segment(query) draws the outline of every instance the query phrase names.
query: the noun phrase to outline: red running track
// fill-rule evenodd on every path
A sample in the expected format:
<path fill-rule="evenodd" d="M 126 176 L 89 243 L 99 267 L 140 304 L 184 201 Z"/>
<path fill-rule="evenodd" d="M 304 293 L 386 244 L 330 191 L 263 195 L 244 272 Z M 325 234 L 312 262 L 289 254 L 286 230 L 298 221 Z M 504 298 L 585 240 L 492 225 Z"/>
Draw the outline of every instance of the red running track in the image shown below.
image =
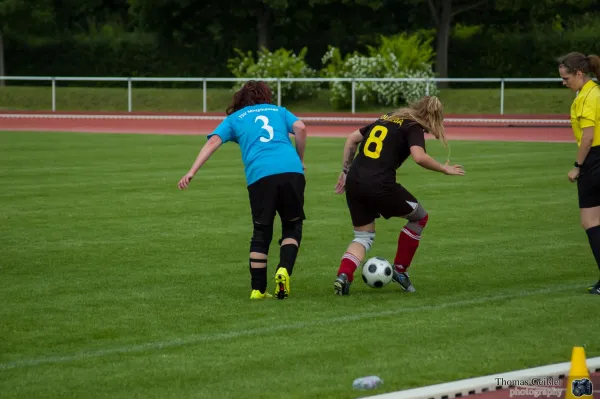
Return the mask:
<path fill-rule="evenodd" d="M 43 118 L 41 114 L 21 113 L 16 117 L 10 117 L 0 114 L 0 130 L 15 131 L 49 131 L 103 133 L 175 134 L 182 135 L 205 135 L 211 132 L 220 121 L 216 120 L 177 119 L 175 114 L 170 114 L 163 119 L 143 119 L 144 114 L 135 114 L 140 119 L 130 119 L 132 115 L 122 114 L 115 114 L 69 113 L 74 117 L 58 114 L 51 114 Z M 447 126 L 447 136 L 449 140 L 480 140 L 503 141 L 567 142 L 575 142 L 572 133 L 570 126 L 536 126 L 522 127 L 495 125 L 491 124 L 487 126 Z M 355 122 L 347 120 L 339 124 L 333 124 L 329 122 L 307 122 L 309 136 L 332 137 L 342 137 L 365 124 L 361 122 Z M 89 119 L 84 116 L 95 116 Z M 352 114 L 343 114 L 347 117 Z"/>

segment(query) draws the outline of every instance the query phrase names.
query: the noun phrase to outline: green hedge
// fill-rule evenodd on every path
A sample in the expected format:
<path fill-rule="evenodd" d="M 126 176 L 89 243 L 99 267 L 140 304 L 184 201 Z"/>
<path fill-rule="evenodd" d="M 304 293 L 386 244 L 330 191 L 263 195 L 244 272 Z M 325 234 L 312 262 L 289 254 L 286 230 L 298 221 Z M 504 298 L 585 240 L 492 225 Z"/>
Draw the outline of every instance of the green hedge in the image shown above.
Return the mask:
<path fill-rule="evenodd" d="M 159 42 L 150 35 L 128 34 L 117 37 L 100 37 L 96 39 L 59 38 L 33 43 L 17 37 L 5 37 L 5 60 L 7 75 L 80 76 L 146 76 L 151 77 L 184 76 L 232 76 L 226 62 L 235 54 L 232 49 L 219 43 L 201 42 L 189 47 L 176 47 Z M 450 40 L 449 77 L 557 77 L 556 58 L 569 51 L 600 54 L 600 42 L 594 24 L 585 24 L 575 29 L 562 31 L 543 30 L 531 32 L 496 32 L 488 27 L 469 35 L 454 35 Z M 324 65 L 308 65 L 315 70 L 320 70 Z"/>
<path fill-rule="evenodd" d="M 561 56 L 571 51 L 578 51 L 588 54 L 600 54 L 600 41 L 598 37 L 597 28 L 590 26 L 585 26 L 573 31 L 561 31 L 514 32 L 502 33 L 490 31 L 485 31 L 467 38 L 453 37 L 450 43 L 449 62 L 449 77 L 549 77 L 556 78 L 558 75 L 556 59 Z"/>
<path fill-rule="evenodd" d="M 36 76 L 141 76 L 147 77 L 228 76 L 227 65 L 227 54 L 216 46 L 209 47 L 200 45 L 192 48 L 176 48 L 160 43 L 149 36 L 139 36 L 132 33 L 119 38 L 79 39 L 73 38 L 57 39 L 31 43 L 18 38 L 6 38 L 5 58 L 7 75 Z"/>

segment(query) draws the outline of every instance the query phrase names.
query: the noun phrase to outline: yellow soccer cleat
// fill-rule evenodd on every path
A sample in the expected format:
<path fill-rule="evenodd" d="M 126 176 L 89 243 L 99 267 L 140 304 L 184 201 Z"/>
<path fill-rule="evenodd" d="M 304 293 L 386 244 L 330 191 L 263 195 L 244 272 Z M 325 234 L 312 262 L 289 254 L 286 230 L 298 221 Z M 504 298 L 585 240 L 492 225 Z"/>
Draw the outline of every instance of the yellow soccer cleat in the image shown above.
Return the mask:
<path fill-rule="evenodd" d="M 287 269 L 281 266 L 277 271 L 275 278 L 276 287 L 275 290 L 275 296 L 279 299 L 284 299 L 288 297 L 290 290 L 290 278 Z"/>
<path fill-rule="evenodd" d="M 254 290 L 251 292 L 250 299 L 259 299 L 272 298 L 273 296 L 265 291 L 265 293 L 262 293 L 258 290 Z"/>

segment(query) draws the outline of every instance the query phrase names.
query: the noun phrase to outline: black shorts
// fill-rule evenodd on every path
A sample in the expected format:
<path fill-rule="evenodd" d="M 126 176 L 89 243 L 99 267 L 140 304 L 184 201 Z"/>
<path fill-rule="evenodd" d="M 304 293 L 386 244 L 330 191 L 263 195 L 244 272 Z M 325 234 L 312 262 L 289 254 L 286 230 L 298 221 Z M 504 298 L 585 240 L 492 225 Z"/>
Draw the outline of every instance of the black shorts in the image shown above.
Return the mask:
<path fill-rule="evenodd" d="M 577 181 L 579 208 L 588 208 L 600 206 L 600 147 L 592 147 L 589 152 L 585 160 L 584 164 L 580 170 L 580 174 Z"/>
<path fill-rule="evenodd" d="M 304 207 L 305 175 L 299 173 L 282 173 L 264 177 L 248 186 L 249 196 L 253 222 L 258 224 L 269 225 L 273 224 L 276 212 L 280 215 L 281 220 L 286 221 L 298 219 L 305 220 Z"/>
<path fill-rule="evenodd" d="M 396 183 L 380 186 L 372 185 L 367 185 L 346 181 L 346 199 L 353 225 L 354 226 L 363 226 L 369 224 L 382 215 L 386 219 L 393 217 L 404 217 L 412 213 L 418 204 L 417 199 L 401 185 Z"/>

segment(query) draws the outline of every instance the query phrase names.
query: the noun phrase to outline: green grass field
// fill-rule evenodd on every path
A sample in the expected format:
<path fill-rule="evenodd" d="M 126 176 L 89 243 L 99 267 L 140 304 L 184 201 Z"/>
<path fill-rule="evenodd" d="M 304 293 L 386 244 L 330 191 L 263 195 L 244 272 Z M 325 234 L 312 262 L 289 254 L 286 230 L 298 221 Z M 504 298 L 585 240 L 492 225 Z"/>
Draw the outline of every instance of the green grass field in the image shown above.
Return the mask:
<path fill-rule="evenodd" d="M 569 89 L 557 87 L 552 89 L 506 88 L 504 114 L 568 114 L 574 95 Z M 57 87 L 56 102 L 58 111 L 128 111 L 127 88 Z M 132 111 L 161 112 L 203 112 L 203 97 L 201 85 L 200 87 L 183 89 L 132 88 Z M 439 91 L 447 114 L 500 114 L 500 87 L 496 89 L 448 89 Z M 9 86 L 0 89 L 0 110 L 52 110 L 50 85 L 46 87 L 31 87 Z M 295 112 L 333 112 L 348 111 L 352 109 L 334 109 L 329 102 L 329 91 L 325 89 L 317 93 L 313 98 L 295 101 L 282 98 L 282 104 Z M 228 89 L 208 87 L 207 94 L 207 112 L 223 112 L 230 103 L 233 92 Z M 380 112 L 389 111 L 389 107 L 357 103 L 356 112 Z"/>
<path fill-rule="evenodd" d="M 332 284 L 342 253 L 353 236 L 344 198 L 333 193 L 342 155 L 343 139 L 310 139 L 306 153 L 307 183 L 304 237 L 288 300 L 251 301 L 247 256 L 252 226 L 239 149 L 228 143 L 216 153 L 186 191 L 178 191 L 175 184 L 188 169 L 205 138 L 183 136 L 0 132 L 0 396 L 4 398 L 273 398 L 355 398 L 365 393 L 352 390 L 352 381 L 359 376 L 378 375 L 385 381 L 375 394 L 570 360 L 572 346 L 584 345 L 588 357 L 600 356 L 598 300 L 584 290 L 599 277 L 583 230 L 579 227 L 575 187 L 565 178 L 576 150 L 572 144 L 452 142 L 453 160 L 466 166 L 466 177 L 451 177 L 420 169 L 409 160 L 399 172 L 398 179 L 420 200 L 431 216 L 411 270 L 417 293 L 407 294 L 392 285 L 376 291 L 357 280 L 349 297 L 334 297 Z M 403 220 L 381 220 L 371 255 L 392 258 Z M 445 152 L 439 143 L 428 144 L 430 153 L 442 160 Z M 276 233 L 268 274 L 275 273 Z"/>

